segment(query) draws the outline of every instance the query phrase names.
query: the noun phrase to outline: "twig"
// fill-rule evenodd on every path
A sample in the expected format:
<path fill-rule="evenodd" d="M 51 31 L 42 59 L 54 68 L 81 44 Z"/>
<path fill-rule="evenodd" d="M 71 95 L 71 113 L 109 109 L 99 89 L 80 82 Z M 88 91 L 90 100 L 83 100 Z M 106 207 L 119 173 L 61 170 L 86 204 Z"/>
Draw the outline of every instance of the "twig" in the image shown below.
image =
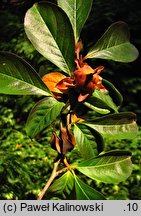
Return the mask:
<path fill-rule="evenodd" d="M 60 162 L 60 160 L 58 160 L 58 161 L 54 163 L 54 167 L 51 175 L 45 186 L 41 192 L 39 194 L 37 198 L 37 200 L 41 200 L 45 194 L 49 187 L 53 181 L 57 176 L 60 172 L 57 172 L 58 167 Z"/>

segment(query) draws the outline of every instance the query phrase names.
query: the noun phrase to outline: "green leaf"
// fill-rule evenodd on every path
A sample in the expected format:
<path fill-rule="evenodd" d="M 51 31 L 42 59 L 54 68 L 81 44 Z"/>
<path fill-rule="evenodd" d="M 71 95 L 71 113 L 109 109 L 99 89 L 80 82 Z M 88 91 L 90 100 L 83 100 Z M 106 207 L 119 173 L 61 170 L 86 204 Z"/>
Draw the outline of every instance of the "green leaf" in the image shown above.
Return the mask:
<path fill-rule="evenodd" d="M 25 20 L 24 23 L 25 27 L 25 31 L 29 39 L 37 50 L 40 53 L 46 58 L 59 67 L 60 69 L 69 74 L 73 71 L 74 67 L 75 47 L 75 43 L 74 39 L 73 30 L 70 22 L 69 19 L 63 10 L 54 4 L 45 2 L 34 3 L 33 7 L 28 10 L 25 16 Z"/>
<path fill-rule="evenodd" d="M 110 113 L 110 110 L 108 109 L 97 107 L 100 106 L 101 106 L 101 101 L 98 99 L 92 100 L 94 99 L 90 98 L 89 97 L 88 102 L 84 102 L 83 104 L 87 107 L 96 112 L 103 115 Z M 94 101 L 95 107 L 93 104 Z"/>
<path fill-rule="evenodd" d="M 48 127 L 52 122 L 56 120 L 56 119 L 60 114 L 62 107 L 63 109 L 64 103 L 62 102 L 60 102 L 55 99 L 56 98 L 51 97 L 47 97 L 41 100 L 37 103 L 35 105 L 31 111 L 28 117 L 26 125 L 26 131 L 29 137 L 30 136 L 32 138 L 34 137 L 42 130 L 46 127 Z"/>
<path fill-rule="evenodd" d="M 48 193 L 54 193 L 56 195 L 58 194 L 63 196 L 64 200 L 65 199 L 67 194 L 68 196 L 71 192 L 74 186 L 74 178 L 71 172 L 69 171 L 68 171 L 58 179 L 53 182 L 53 183 L 49 188 Z"/>
<path fill-rule="evenodd" d="M 93 93 L 91 97 L 90 96 L 86 102 L 84 102 L 84 105 L 88 106 L 88 104 L 90 104 L 90 108 L 95 111 L 101 114 L 107 114 L 109 113 L 111 109 L 115 111 L 116 112 L 118 112 L 118 108 L 110 96 L 108 91 L 104 92 L 101 92 L 100 89 L 96 89 Z"/>
<path fill-rule="evenodd" d="M 117 106 L 115 104 L 110 96 L 108 91 L 104 92 L 100 91 L 100 89 L 96 89 L 93 93 L 92 95 L 94 100 L 95 100 L 95 98 L 99 99 L 104 105 L 104 102 L 106 106 L 112 109 L 116 112 L 118 112 Z"/>
<path fill-rule="evenodd" d="M 98 41 L 90 50 L 85 58 L 99 58 L 103 59 L 112 60 L 120 62 L 131 62 L 135 60 L 138 56 L 138 50 L 135 48 L 136 47 L 129 42 L 130 35 L 128 27 L 126 23 L 119 21 L 120 22 L 113 23 L 107 30 L 104 34 Z"/>
<path fill-rule="evenodd" d="M 104 146 L 103 140 L 101 136 L 98 132 L 86 125 L 79 123 L 74 125 L 74 135 L 77 145 L 77 147 L 82 157 L 85 159 L 91 158 L 97 155 L 102 151 L 103 151 L 103 144 Z"/>
<path fill-rule="evenodd" d="M 86 125 L 98 131 L 101 135 L 105 137 L 109 137 L 109 136 L 116 139 L 131 139 L 135 137 L 137 135 L 138 131 L 138 127 L 136 123 L 136 116 L 134 113 L 130 112 L 122 112 L 120 113 L 107 115 L 107 116 L 97 118 L 89 120 L 90 123 L 87 123 L 86 121 Z"/>
<path fill-rule="evenodd" d="M 106 124 L 104 125 L 116 125 L 129 124 L 133 122 L 134 120 L 135 122 L 137 118 L 135 113 L 131 112 L 119 112 L 121 113 L 111 114 L 110 114 L 106 116 L 95 118 L 90 121 L 90 120 L 88 121 L 93 123 L 92 124 L 102 125 Z"/>
<path fill-rule="evenodd" d="M 82 173 L 90 178 L 107 183 L 111 183 L 116 184 L 127 179 L 131 174 L 132 170 L 131 155 L 129 152 L 119 151 L 110 151 L 112 152 L 108 152 L 96 158 L 91 159 L 83 162 L 78 165 L 77 170 L 78 170 Z"/>
<path fill-rule="evenodd" d="M 105 200 L 105 197 L 100 193 L 96 190 L 91 187 L 83 182 L 80 178 L 75 175 L 75 186 L 76 196 L 77 200 Z"/>
<path fill-rule="evenodd" d="M 21 58 L 14 54 L 7 52 L 0 52 L 0 93 L 8 94 L 27 95 L 35 95 L 37 94 L 49 96 L 50 94 L 48 89 L 42 81 L 41 79 L 33 68 L 25 61 Z"/>
<path fill-rule="evenodd" d="M 79 40 L 80 34 L 85 22 L 86 21 L 88 17 L 92 6 L 93 0 L 81 1 L 83 0 L 68 0 L 66 1 L 62 0 L 58 0 L 58 5 L 65 11 L 69 18 L 73 28 L 75 37 L 75 41 L 77 42 Z"/>
<path fill-rule="evenodd" d="M 120 107 L 123 101 L 123 98 L 119 91 L 118 91 L 112 83 L 105 79 L 102 79 L 102 82 L 105 88 L 108 90 L 109 94 L 113 100 L 114 103 L 119 107 Z"/>

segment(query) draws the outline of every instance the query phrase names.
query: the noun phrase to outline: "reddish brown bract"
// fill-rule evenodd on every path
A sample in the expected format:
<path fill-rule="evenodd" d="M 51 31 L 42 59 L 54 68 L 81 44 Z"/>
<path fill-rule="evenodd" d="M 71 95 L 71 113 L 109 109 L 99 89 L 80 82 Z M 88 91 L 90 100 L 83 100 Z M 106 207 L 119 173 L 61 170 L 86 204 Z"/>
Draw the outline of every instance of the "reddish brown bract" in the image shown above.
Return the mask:
<path fill-rule="evenodd" d="M 100 66 L 94 69 L 86 63 L 80 54 L 80 52 L 82 48 L 82 43 L 80 40 L 76 45 L 76 50 L 75 48 L 76 56 L 76 61 L 75 59 L 76 65 L 76 69 L 72 73 L 70 77 L 66 77 L 66 76 L 58 72 L 53 72 L 45 75 L 42 79 L 49 89 L 54 95 L 55 99 L 62 99 L 64 95 L 68 95 L 68 99 L 69 101 L 69 97 L 70 89 L 74 88 L 76 90 L 74 91 L 78 96 L 77 95 L 77 100 L 78 102 L 82 102 L 84 101 L 94 92 L 96 88 L 101 89 L 99 90 L 104 91 L 106 90 L 102 83 L 102 77 L 98 74 L 105 68 L 102 66 Z"/>

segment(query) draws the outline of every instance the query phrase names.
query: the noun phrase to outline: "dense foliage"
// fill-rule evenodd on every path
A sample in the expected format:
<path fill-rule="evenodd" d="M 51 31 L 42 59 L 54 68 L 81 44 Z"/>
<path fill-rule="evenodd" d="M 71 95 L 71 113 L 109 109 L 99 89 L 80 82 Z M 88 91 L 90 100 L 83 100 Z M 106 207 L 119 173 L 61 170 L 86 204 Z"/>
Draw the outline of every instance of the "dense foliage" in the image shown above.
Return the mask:
<path fill-rule="evenodd" d="M 48 146 L 49 137 L 51 134 L 51 130 L 48 134 L 46 138 L 46 130 L 36 137 L 36 141 L 31 141 L 26 135 L 24 130 L 25 118 L 27 118 L 29 112 L 34 103 L 40 99 L 40 97 L 30 97 L 26 96 L 22 97 L 18 96 L 14 97 L 1 96 L 1 103 L 1 153 L 2 157 L 1 164 L 1 176 L 5 176 L 1 180 L 1 199 L 34 199 L 44 184 L 50 173 L 52 168 L 53 159 L 51 158 L 56 156 L 56 152 Z M 137 190 L 140 183 L 140 170 L 139 166 L 140 160 L 140 151 L 139 147 L 140 137 L 140 133 L 137 138 L 132 141 L 122 140 L 123 141 L 114 140 L 107 140 L 107 150 L 118 149 L 128 150 L 134 152 L 133 157 L 134 170 L 132 175 L 125 184 L 121 182 L 119 185 L 105 184 L 101 183 L 86 179 L 82 174 L 80 179 L 84 179 L 91 186 L 100 191 L 110 199 L 140 199 L 140 192 Z M 50 63 L 40 56 L 25 37 L 21 23 L 15 16 L 9 13 L 9 16 L 15 17 L 15 19 L 12 24 L 13 26 L 17 22 L 16 28 L 20 33 L 14 39 L 12 34 L 10 39 L 11 43 L 4 42 L 6 38 L 2 38 L 3 40 L 1 49 L 16 52 L 30 61 L 32 61 L 33 65 L 40 70 L 43 76 L 47 66 L 49 71 L 54 70 L 55 66 Z M 129 81 L 127 80 L 123 82 L 128 86 L 141 81 L 134 78 Z M 129 88 L 130 95 L 137 94 L 140 90 L 136 85 L 136 88 Z M 68 157 L 70 161 L 78 157 L 76 151 L 72 151 Z M 113 63 L 109 63 L 109 65 L 112 77 L 114 78 L 113 71 L 117 69 Z M 134 106 L 139 107 L 133 101 L 130 108 L 132 111 Z M 63 197 L 60 197 L 60 194 L 57 194 L 59 198 L 66 198 L 67 194 L 63 194 Z M 119 64 L 119 69 L 124 66 Z M 70 197 L 75 199 L 75 194 Z M 89 28 L 89 24 L 87 24 L 85 28 Z M 49 196 L 53 199 L 54 194 Z M 84 31 L 84 38 L 87 38 Z M 88 39 L 91 45 L 91 38 Z M 109 20 L 110 15 L 106 15 Z M 100 64 L 98 60 L 96 64 Z M 130 190 L 131 184 L 132 186 L 132 190 Z M 128 107 L 123 110 L 128 110 Z M 137 109 L 137 115 L 139 112 Z M 21 191 L 21 194 L 18 192 Z"/>
<path fill-rule="evenodd" d="M 1 159 L 0 166 L 0 199 L 36 199 L 37 195 L 42 187 L 49 176 L 52 169 L 53 158 L 52 158 L 56 156 L 56 152 L 50 148 L 46 135 L 46 130 L 42 134 L 42 138 L 38 136 L 38 141 L 32 142 L 27 136 L 24 129 L 25 119 L 34 103 L 35 99 L 28 96 L 24 97 L 14 96 L 9 97 L 5 96 L 0 96 L 0 120 L 1 124 L 0 127 L 1 131 L 0 136 L 0 142 L 1 146 L 0 155 Z M 140 182 L 141 182 L 140 167 L 141 149 L 140 145 L 141 139 L 141 132 L 139 131 L 138 135 L 135 139 L 131 140 L 117 140 L 107 139 L 107 144 L 106 149 L 120 149 L 127 150 L 132 152 L 133 171 L 131 176 L 126 181 L 121 183 L 117 185 L 113 184 L 108 184 L 97 182 L 92 181 L 87 179 L 82 175 L 80 177 L 91 186 L 102 192 L 109 199 L 141 199 Z M 77 157 L 77 152 L 73 151 L 69 156 L 71 161 Z M 53 198 L 55 194 L 46 194 L 45 199 L 48 199 L 48 197 Z M 60 194 L 56 194 L 56 198 L 63 198 Z M 72 194 L 72 197 L 67 198 L 75 198 L 75 194 Z M 14 106 L 14 112 L 12 111 Z"/>

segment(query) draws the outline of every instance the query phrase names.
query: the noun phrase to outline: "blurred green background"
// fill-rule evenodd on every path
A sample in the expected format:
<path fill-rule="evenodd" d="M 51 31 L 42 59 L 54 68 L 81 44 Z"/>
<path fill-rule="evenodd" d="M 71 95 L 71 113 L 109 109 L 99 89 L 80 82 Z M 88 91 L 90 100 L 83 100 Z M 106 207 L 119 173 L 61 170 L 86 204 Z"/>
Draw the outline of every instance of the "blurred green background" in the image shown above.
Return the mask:
<path fill-rule="evenodd" d="M 24 127 L 28 114 L 35 103 L 39 100 L 39 96 L 20 96 L 4 95 L 0 94 L 0 199 L 36 199 L 37 195 L 44 185 L 48 178 L 51 172 L 54 159 L 56 155 L 55 151 L 51 149 L 48 143 L 51 132 L 45 129 L 36 139 L 31 141 L 26 135 Z M 116 185 L 96 182 L 81 176 L 90 185 L 103 193 L 107 199 L 132 199 L 141 200 L 141 132 L 140 128 L 141 124 L 141 78 L 140 74 L 141 66 L 141 56 L 136 61 L 128 64 L 102 60 L 91 61 L 90 64 L 94 67 L 98 65 L 104 65 L 105 67 L 102 77 L 107 79 L 113 83 L 123 96 L 124 100 L 121 111 L 134 111 L 137 115 L 139 130 L 138 136 L 132 140 L 111 140 L 110 138 L 106 140 L 106 150 L 112 150 L 117 149 L 124 150 L 128 150 L 132 152 L 133 170 L 132 174 L 126 181 Z M 31 0 L 1 0 L 0 5 L 0 50 L 10 51 L 17 54 L 25 59 L 38 71 L 41 76 L 48 71 L 55 71 L 58 69 L 38 53 L 29 42 L 25 34 L 23 26 L 25 12 L 37 1 Z M 141 54 L 141 2 L 138 0 L 94 0 L 92 11 L 84 27 L 81 37 L 83 41 L 86 52 L 90 45 L 97 41 L 111 23 L 121 20 L 127 22 L 130 30 L 132 43 L 136 46 Z M 54 195 L 46 195 L 43 199 L 63 199 L 62 194 Z M 77 154 L 74 150 L 69 156 L 70 162 L 76 159 Z M 71 197 L 64 197 L 67 199 L 74 199 L 73 193 Z"/>

